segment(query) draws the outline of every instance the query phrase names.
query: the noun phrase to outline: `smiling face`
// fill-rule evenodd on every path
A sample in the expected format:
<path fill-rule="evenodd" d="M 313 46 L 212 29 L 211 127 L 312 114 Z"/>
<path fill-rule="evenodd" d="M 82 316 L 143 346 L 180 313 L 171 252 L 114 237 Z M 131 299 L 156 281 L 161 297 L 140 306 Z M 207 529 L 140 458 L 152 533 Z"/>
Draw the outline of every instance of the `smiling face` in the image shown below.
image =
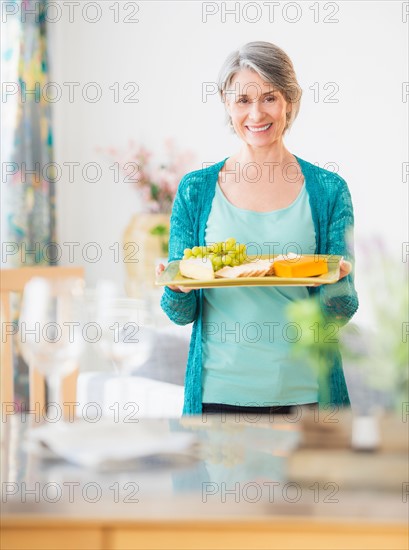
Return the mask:
<path fill-rule="evenodd" d="M 286 102 L 284 97 L 272 84 L 267 82 L 256 72 L 250 69 L 243 69 L 235 74 L 225 96 L 226 108 L 231 116 L 233 127 L 237 135 L 250 146 L 257 147 L 267 147 L 281 139 L 287 122 L 287 114 L 291 109 L 291 104 Z"/>

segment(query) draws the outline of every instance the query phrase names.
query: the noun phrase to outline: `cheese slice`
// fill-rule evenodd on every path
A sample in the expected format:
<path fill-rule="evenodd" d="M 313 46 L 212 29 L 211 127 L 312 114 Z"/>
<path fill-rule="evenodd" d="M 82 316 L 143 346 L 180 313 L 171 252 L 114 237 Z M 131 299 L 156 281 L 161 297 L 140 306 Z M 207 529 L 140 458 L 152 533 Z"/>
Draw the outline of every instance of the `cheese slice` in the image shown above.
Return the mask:
<path fill-rule="evenodd" d="M 226 266 L 216 272 L 216 277 L 230 278 L 243 277 L 261 277 L 272 274 L 273 268 L 273 260 L 259 259 L 252 262 L 242 264 L 234 267 Z"/>
<path fill-rule="evenodd" d="M 211 280 L 215 278 L 213 266 L 211 260 L 206 257 L 204 258 L 192 258 L 179 261 L 179 267 L 180 273 L 185 277 L 194 279 L 199 280 Z"/>
<path fill-rule="evenodd" d="M 260 277 L 273 275 L 273 265 L 275 261 L 285 259 L 294 259 L 298 257 L 295 253 L 290 252 L 288 255 L 281 255 L 277 256 L 273 259 L 261 259 L 261 258 L 250 261 L 234 267 L 226 266 L 215 272 L 216 278 L 227 278 L 250 277 Z"/>
<path fill-rule="evenodd" d="M 286 259 L 274 261 L 274 274 L 278 277 L 299 278 L 304 277 L 317 276 L 328 273 L 328 264 L 327 259 L 310 257 L 300 256 L 295 260 L 290 260 Z"/>

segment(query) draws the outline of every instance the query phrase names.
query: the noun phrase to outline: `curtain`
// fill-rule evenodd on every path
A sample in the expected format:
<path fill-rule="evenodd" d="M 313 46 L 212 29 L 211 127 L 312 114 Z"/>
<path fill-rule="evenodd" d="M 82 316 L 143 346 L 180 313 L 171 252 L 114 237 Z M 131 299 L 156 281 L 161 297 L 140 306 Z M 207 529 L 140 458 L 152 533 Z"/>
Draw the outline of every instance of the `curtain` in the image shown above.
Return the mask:
<path fill-rule="evenodd" d="M 56 263 L 55 186 L 53 162 L 53 145 L 50 104 L 47 100 L 46 87 L 48 80 L 47 40 L 46 25 L 46 0 L 7 0 L 3 2 L 2 39 L 2 117 L 3 121 L 1 150 L 2 156 L 2 221 L 2 268 L 21 267 L 34 264 L 51 265 Z M 28 401 L 28 369 L 18 351 L 18 333 L 13 340 L 15 384 L 15 400 L 23 409 Z M 12 305 L 13 323 L 18 323 L 18 297 Z"/>
<path fill-rule="evenodd" d="M 48 82 L 47 41 L 45 16 L 46 0 L 7 0 L 8 8 L 2 34 L 3 72 L 3 110 L 6 114 L 2 140 L 3 175 L 2 179 L 3 203 L 2 207 L 3 251 L 3 267 L 18 267 L 24 265 L 55 263 L 56 254 L 55 241 L 55 188 L 53 158 L 53 145 L 50 110 L 50 104 L 47 100 L 46 86 Z"/>

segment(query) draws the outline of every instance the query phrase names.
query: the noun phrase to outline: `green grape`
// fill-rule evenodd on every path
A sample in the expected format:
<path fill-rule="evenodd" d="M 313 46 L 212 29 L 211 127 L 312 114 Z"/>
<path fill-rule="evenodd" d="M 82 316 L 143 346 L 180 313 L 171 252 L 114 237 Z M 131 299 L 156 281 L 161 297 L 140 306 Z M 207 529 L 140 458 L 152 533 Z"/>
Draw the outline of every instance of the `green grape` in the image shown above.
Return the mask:
<path fill-rule="evenodd" d="M 227 251 L 234 250 L 236 242 L 236 240 L 235 239 L 231 237 L 226 240 L 224 244 L 225 244 L 225 250 Z"/>
<path fill-rule="evenodd" d="M 196 258 L 200 259 L 207 258 L 211 261 L 215 272 L 225 266 L 237 266 L 248 260 L 246 253 L 246 245 L 235 242 L 237 241 L 232 236 L 225 241 L 217 242 L 202 246 L 195 246 L 191 249 L 187 248 L 184 251 L 183 259 Z"/>
<path fill-rule="evenodd" d="M 222 267 L 222 260 L 220 256 L 215 256 L 212 261 L 213 266 L 216 271 Z"/>

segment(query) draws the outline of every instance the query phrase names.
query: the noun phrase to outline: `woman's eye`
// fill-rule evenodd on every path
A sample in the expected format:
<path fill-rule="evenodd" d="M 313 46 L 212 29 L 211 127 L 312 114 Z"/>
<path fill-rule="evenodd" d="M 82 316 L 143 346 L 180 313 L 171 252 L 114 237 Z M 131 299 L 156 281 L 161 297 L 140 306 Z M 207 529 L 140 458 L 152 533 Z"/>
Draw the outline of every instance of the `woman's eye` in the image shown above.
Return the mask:
<path fill-rule="evenodd" d="M 274 102 L 276 98 L 274 97 L 276 96 L 266 96 L 266 100 L 269 102 Z"/>
<path fill-rule="evenodd" d="M 242 97 L 238 99 L 237 102 L 238 103 L 246 103 L 247 101 L 247 99 Z"/>

